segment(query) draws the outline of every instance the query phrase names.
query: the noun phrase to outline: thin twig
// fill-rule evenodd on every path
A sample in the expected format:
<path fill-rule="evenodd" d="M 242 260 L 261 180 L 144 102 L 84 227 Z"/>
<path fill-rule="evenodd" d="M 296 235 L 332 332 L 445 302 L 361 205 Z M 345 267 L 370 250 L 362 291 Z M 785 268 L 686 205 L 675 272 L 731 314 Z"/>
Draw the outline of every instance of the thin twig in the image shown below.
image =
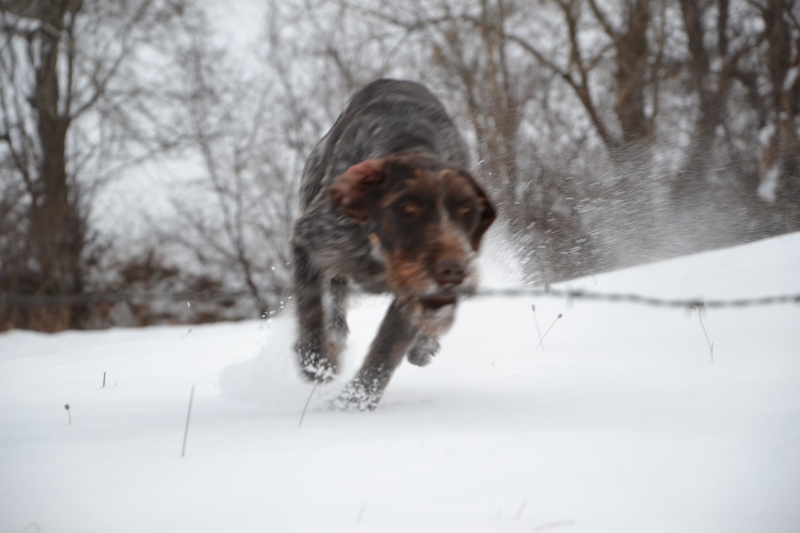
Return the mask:
<path fill-rule="evenodd" d="M 191 389 L 189 405 L 188 409 L 185 429 L 181 457 L 185 457 L 185 454 L 188 436 L 191 414 L 192 410 L 193 398 L 195 390 L 195 385 L 193 384 Z"/>
<path fill-rule="evenodd" d="M 539 525 L 532 530 L 536 533 L 552 529 L 575 526 L 578 523 L 574 520 L 559 520 L 561 521 L 556 521 Z"/>
<path fill-rule="evenodd" d="M 526 499 L 521 502 L 521 503 L 515 515 L 514 519 L 515 521 L 519 521 L 523 512 L 528 504 L 528 500 Z"/>
<path fill-rule="evenodd" d="M 310 403 L 311 399 L 316 388 L 319 383 L 319 381 L 315 381 L 315 382 L 310 392 L 302 412 L 301 415 L 299 422 L 298 427 L 301 427 L 308 407 Z"/>
<path fill-rule="evenodd" d="M 542 348 L 543 354 L 546 354 L 545 348 L 543 344 L 543 339 L 538 322 L 538 317 L 537 319 L 535 304 L 531 305 L 534 316 L 535 324 L 539 340 L 539 344 L 540 344 Z"/>
<path fill-rule="evenodd" d="M 698 316 L 701 326 L 703 332 L 710 350 L 711 363 L 714 363 L 713 341 L 712 343 L 703 322 L 702 317 L 703 304 L 697 307 Z"/>
<path fill-rule="evenodd" d="M 464 291 L 464 295 L 474 298 L 489 297 L 548 297 L 592 301 L 604 301 L 614 303 L 626 303 L 659 307 L 686 308 L 691 309 L 701 306 L 708 308 L 739 308 L 791 304 L 800 304 L 800 294 L 784 294 L 724 300 L 668 299 L 632 293 L 601 293 L 582 290 L 558 289 L 547 286 L 543 288 L 531 287 L 483 288 L 475 290 Z M 160 293 L 154 292 L 132 293 L 90 293 L 55 295 L 29 295 L 17 293 L 0 293 L 0 310 L 5 306 L 34 306 L 105 302 L 111 303 L 122 302 L 137 302 L 171 300 L 177 300 L 189 298 L 208 302 L 242 297 L 252 295 L 250 290 L 231 290 L 233 291 Z M 258 294 L 284 295 L 285 289 L 263 289 Z"/>
<path fill-rule="evenodd" d="M 541 345 L 542 344 L 544 339 L 555 324 L 558 320 L 562 318 L 563 314 L 559 314 L 545 333 L 542 337 L 542 339 L 535 349 L 538 349 L 539 345 Z"/>

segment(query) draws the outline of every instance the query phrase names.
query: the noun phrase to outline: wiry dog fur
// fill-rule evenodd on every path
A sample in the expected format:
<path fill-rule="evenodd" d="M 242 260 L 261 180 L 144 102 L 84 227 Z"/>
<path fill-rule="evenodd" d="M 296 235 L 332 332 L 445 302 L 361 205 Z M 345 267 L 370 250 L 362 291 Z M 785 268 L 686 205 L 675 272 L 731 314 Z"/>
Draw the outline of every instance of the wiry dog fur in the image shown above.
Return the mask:
<path fill-rule="evenodd" d="M 359 371 L 338 398 L 339 405 L 361 409 L 376 407 L 393 372 L 405 355 L 413 364 L 426 365 L 439 348 L 439 336 L 451 326 L 458 297 L 475 286 L 474 260 L 482 237 L 496 216 L 489 198 L 467 170 L 469 163 L 465 144 L 439 100 L 423 86 L 408 81 L 379 80 L 368 85 L 354 95 L 330 131 L 316 145 L 305 166 L 301 189 L 302 214 L 295 224 L 292 239 L 295 294 L 299 332 L 295 348 L 303 375 L 312 380 L 328 380 L 337 370 L 348 331 L 346 313 L 349 288 L 352 283 L 369 292 L 390 292 L 395 296 Z"/>

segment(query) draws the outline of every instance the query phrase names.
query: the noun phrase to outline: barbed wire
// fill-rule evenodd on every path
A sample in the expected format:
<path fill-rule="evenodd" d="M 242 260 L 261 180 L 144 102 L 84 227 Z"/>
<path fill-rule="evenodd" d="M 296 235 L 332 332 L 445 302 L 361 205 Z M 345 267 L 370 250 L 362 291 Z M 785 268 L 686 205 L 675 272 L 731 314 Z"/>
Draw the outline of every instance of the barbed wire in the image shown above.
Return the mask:
<path fill-rule="evenodd" d="M 58 295 L 29 295 L 14 293 L 0 294 L 0 308 L 4 305 L 27 306 L 68 305 L 75 305 L 91 303 L 116 303 L 125 302 L 138 303 L 158 301 L 220 301 L 254 296 L 252 292 L 247 290 L 232 290 L 230 291 L 204 291 L 146 292 L 90 292 L 78 294 Z M 259 291 L 259 294 L 267 294 L 280 295 L 280 291 Z"/>
<path fill-rule="evenodd" d="M 697 309 L 698 308 L 737 308 L 791 304 L 800 304 L 800 294 L 787 294 L 769 295 L 745 298 L 719 299 L 685 298 L 663 298 L 634 293 L 597 292 L 580 289 L 562 289 L 547 286 L 541 287 L 481 288 L 466 292 L 462 295 L 474 298 L 499 297 L 527 297 L 536 298 L 545 297 L 560 298 L 572 301 L 580 300 L 635 304 L 656 307 Z M 161 301 L 211 302 L 255 297 L 254 292 L 247 290 L 198 292 L 192 291 L 160 292 L 99 292 L 70 295 L 29 295 L 13 293 L 0 294 L 0 309 L 8 306 L 15 307 L 22 307 L 108 303 L 112 304 L 124 302 L 138 303 Z M 281 299 L 281 303 L 291 299 L 291 291 L 284 289 L 258 291 L 258 296 L 268 295 Z M 359 291 L 353 291 L 357 294 L 372 294 Z"/>
<path fill-rule="evenodd" d="M 544 288 L 518 288 L 494 289 L 490 288 L 478 290 L 478 296 L 502 296 L 555 297 L 570 300 L 578 300 L 601 301 L 616 303 L 628 303 L 658 307 L 687 308 L 734 308 L 775 305 L 780 304 L 800 303 L 800 294 L 771 295 L 747 298 L 721 299 L 704 299 L 700 298 L 688 299 L 676 299 L 662 298 L 633 293 L 616 293 L 596 292 L 579 289 L 558 289 L 546 287 Z"/>

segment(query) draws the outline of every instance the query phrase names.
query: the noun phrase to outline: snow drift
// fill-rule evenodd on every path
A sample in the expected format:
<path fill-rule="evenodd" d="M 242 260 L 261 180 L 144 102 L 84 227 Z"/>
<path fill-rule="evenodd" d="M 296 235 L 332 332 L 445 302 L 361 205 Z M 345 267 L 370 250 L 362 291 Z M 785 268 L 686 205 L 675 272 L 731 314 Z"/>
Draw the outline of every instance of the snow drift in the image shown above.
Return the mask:
<path fill-rule="evenodd" d="M 231 324 L 52 334 L 13 332 L 0 335 L 0 532 L 267 531 L 459 531 L 710 532 L 795 531 L 800 525 L 800 305 L 700 311 L 550 298 L 498 297 L 467 300 L 433 364 L 425 368 L 401 365 L 376 412 L 356 413 L 329 410 L 327 400 L 356 369 L 385 310 L 386 298 L 359 298 L 351 315 L 351 338 L 342 379 L 316 389 L 301 427 L 298 420 L 312 388 L 298 377 L 292 358 L 293 326 L 290 317 Z M 800 292 L 800 233 L 565 283 L 561 286 L 598 292 L 631 292 L 669 298 L 735 298 Z M 191 385 L 197 386 L 185 459 L 180 454 Z M 484 278 L 494 286 L 510 279 L 491 266 Z M 63 406 L 70 404 L 71 424 Z"/>

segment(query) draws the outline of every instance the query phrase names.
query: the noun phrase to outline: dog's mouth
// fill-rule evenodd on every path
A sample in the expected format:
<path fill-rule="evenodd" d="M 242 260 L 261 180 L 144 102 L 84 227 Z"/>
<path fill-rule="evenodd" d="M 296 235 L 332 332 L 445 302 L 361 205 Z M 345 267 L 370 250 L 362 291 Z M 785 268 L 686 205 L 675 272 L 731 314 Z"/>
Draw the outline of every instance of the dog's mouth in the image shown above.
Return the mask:
<path fill-rule="evenodd" d="M 425 309 L 436 310 L 446 306 L 456 304 L 458 294 L 449 292 L 447 293 L 441 293 L 425 296 L 420 298 L 420 302 Z"/>

